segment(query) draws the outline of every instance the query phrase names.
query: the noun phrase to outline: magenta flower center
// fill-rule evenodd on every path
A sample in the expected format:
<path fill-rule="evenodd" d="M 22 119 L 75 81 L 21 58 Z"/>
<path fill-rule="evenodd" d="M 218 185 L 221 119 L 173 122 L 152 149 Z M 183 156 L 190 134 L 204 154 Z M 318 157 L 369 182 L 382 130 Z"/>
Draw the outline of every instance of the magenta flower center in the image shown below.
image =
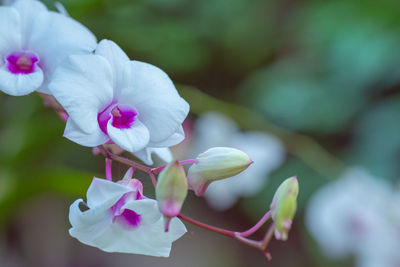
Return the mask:
<path fill-rule="evenodd" d="M 36 54 L 29 52 L 15 52 L 11 54 L 6 58 L 7 62 L 7 66 L 9 71 L 14 74 L 29 74 L 35 72 L 35 68 L 36 64 L 39 60 L 39 59 Z"/>
<path fill-rule="evenodd" d="M 140 215 L 134 211 L 127 209 L 125 209 L 122 213 L 122 214 L 115 218 L 122 226 L 129 229 L 138 227 L 141 221 L 141 215 Z"/>
<path fill-rule="evenodd" d="M 121 211 L 123 206 L 124 206 L 129 199 L 134 200 L 139 200 L 144 198 L 138 189 L 135 193 L 135 191 L 124 194 L 111 208 L 111 211 L 114 217 L 113 220 L 114 224 L 116 222 L 120 224 L 124 227 L 130 229 L 138 227 L 141 221 L 141 215 L 132 210 L 128 209 L 123 209 L 125 210 Z"/>
<path fill-rule="evenodd" d="M 101 130 L 107 135 L 107 125 L 109 120 L 111 119 L 111 123 L 113 127 L 121 129 L 129 129 L 134 122 L 137 115 L 134 109 L 127 105 L 112 103 L 102 111 L 98 115 L 98 122 Z"/>

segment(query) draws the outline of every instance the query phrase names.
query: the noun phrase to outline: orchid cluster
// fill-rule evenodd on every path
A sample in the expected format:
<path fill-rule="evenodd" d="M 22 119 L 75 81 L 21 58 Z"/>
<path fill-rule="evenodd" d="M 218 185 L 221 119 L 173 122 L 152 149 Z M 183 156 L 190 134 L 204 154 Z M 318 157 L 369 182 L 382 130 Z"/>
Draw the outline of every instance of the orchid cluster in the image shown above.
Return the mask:
<path fill-rule="evenodd" d="M 194 158 L 181 161 L 174 160 L 169 148 L 183 141 L 186 136 L 181 125 L 189 113 L 189 104 L 181 97 L 167 74 L 155 66 L 130 59 L 116 43 L 108 40 L 97 41 L 96 37 L 85 27 L 68 16 L 64 9 L 59 13 L 50 11 L 38 0 L 17 0 L 0 8 L 0 90 L 9 95 L 22 96 L 36 91 L 44 98 L 45 104 L 51 106 L 66 123 L 64 137 L 80 145 L 93 148 L 96 153 L 106 157 L 105 174 L 106 179 L 94 178 L 87 192 L 86 201 L 78 199 L 70 207 L 69 219 L 72 226 L 69 234 L 81 242 L 108 252 L 131 253 L 164 257 L 169 256 L 172 243 L 187 232 L 182 220 L 230 237 L 250 246 L 260 249 L 269 257 L 267 245 L 274 234 L 277 240 L 286 240 L 295 214 L 298 183 L 295 177 L 289 178 L 278 188 L 269 210 L 258 223 L 246 231 L 238 232 L 217 228 L 182 215 L 181 210 L 189 189 L 201 197 L 212 182 L 235 176 L 249 167 L 253 162 L 246 153 L 238 149 L 226 147 L 212 147 Z M 135 170 L 145 171 L 151 179 L 155 188 L 156 200 L 144 196 L 142 183 L 133 177 Z M 114 160 L 129 166 L 126 174 L 121 180 L 113 181 L 111 165 Z M 272 222 L 261 241 L 247 238 L 260 229 L 271 217 Z M 170 164 L 153 168 L 152 153 Z M 131 153 L 147 166 L 119 155 L 124 151 Z M 240 186 L 246 191 L 246 182 L 244 178 Z M 186 173 L 182 165 L 191 165 Z"/>

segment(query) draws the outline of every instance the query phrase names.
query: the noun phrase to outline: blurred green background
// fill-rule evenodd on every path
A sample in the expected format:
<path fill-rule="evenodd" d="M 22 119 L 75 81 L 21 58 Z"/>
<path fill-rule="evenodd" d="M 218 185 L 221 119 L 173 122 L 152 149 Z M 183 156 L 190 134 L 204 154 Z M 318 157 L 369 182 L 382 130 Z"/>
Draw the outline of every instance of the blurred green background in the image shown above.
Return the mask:
<path fill-rule="evenodd" d="M 267 262 L 261 253 L 232 240 L 189 226 L 189 233 L 175 243 L 170 259 L 159 259 L 142 256 L 103 253 L 96 249 L 82 245 L 68 235 L 68 207 L 73 200 L 84 196 L 94 174 L 103 177 L 103 158 L 93 156 L 91 150 L 80 146 L 62 138 L 64 125 L 52 110 L 44 107 L 39 96 L 13 97 L 0 94 L 0 233 L 0 266 L 164 266 L 353 266 L 351 257 L 342 262 L 326 260 L 304 227 L 303 212 L 308 199 L 320 186 L 336 178 L 346 165 L 362 165 L 376 175 L 396 183 L 400 173 L 400 120 L 400 2 L 396 0 L 340 0 L 332 1 L 292 0 L 93 0 L 63 0 L 63 4 L 71 15 L 92 30 L 100 40 L 104 38 L 114 40 L 134 59 L 148 62 L 163 68 L 177 84 L 181 94 L 192 106 L 191 120 L 209 110 L 218 110 L 232 117 L 243 130 L 262 130 L 276 135 L 287 145 L 288 157 L 284 165 L 274 173 L 262 193 L 242 201 L 229 211 L 221 213 L 213 212 L 202 199 L 190 198 L 184 209 L 186 214 L 223 227 L 244 230 L 261 217 L 269 206 L 274 191 L 283 179 L 296 174 L 300 182 L 299 209 L 288 242 L 272 241 L 270 249 L 274 260 Z M 115 174 L 123 174 L 126 168 L 115 164 Z M 145 191 L 151 192 L 151 184 L 145 181 Z M 54 1 L 44 1 L 53 10 Z"/>

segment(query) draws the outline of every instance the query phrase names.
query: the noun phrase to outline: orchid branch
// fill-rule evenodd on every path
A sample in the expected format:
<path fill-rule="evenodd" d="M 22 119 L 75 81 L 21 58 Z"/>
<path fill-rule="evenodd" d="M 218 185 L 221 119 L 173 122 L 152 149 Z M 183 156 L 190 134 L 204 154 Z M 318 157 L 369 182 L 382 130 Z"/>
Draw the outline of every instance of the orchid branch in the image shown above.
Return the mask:
<path fill-rule="evenodd" d="M 270 217 L 270 211 L 268 211 L 255 225 L 248 230 L 243 232 L 237 232 L 213 226 L 194 219 L 184 215 L 180 213 L 177 217 L 190 223 L 197 226 L 209 231 L 233 238 L 247 245 L 258 248 L 264 250 L 266 245 L 264 241 L 257 241 L 246 238 L 248 236 L 254 233 L 259 229 L 267 222 Z M 152 181 L 154 188 L 156 188 L 157 181 L 154 173 L 162 172 L 161 171 L 166 168 L 166 165 L 153 169 L 112 153 L 106 148 L 103 146 L 98 146 L 102 153 L 106 158 L 106 159 L 115 160 L 123 164 L 140 169 L 149 175 Z M 182 161 L 178 162 L 180 165 L 191 164 L 195 163 L 196 160 L 192 159 Z M 271 237 L 269 237 L 268 242 Z"/>
<path fill-rule="evenodd" d="M 259 229 L 267 222 L 270 217 L 271 213 L 271 211 L 267 211 L 265 214 L 253 227 L 246 231 L 240 233 L 240 236 L 245 237 L 247 237 L 251 235 L 257 231 Z"/>
<path fill-rule="evenodd" d="M 265 235 L 268 237 L 267 241 L 263 240 L 257 241 L 246 238 L 254 233 L 259 229 L 267 222 L 271 215 L 271 211 L 268 211 L 255 225 L 248 230 L 243 232 L 237 232 L 214 226 L 205 223 L 194 219 L 184 215 L 180 213 L 177 217 L 192 224 L 212 232 L 233 238 L 249 246 L 255 247 L 259 249 L 264 250 L 267 244 L 271 237 L 270 235 Z M 152 169 L 123 157 L 111 153 L 108 149 L 103 146 L 99 146 L 99 148 L 103 153 L 106 158 L 114 160 L 126 165 L 137 168 L 147 173 L 150 177 L 154 187 L 156 189 L 157 181 L 154 173 L 158 173 L 165 169 L 167 165 Z M 177 162 L 181 165 L 192 164 L 197 161 L 193 159 L 190 159 Z"/>
<path fill-rule="evenodd" d="M 273 235 L 275 227 L 274 223 L 271 224 L 263 239 L 259 241 L 247 238 L 249 236 L 253 234 L 261 228 L 268 220 L 271 216 L 271 211 L 269 210 L 264 215 L 256 224 L 246 231 L 240 232 L 233 231 L 222 228 L 216 227 L 194 219 L 179 213 L 177 217 L 187 222 L 209 231 L 217 233 L 234 239 L 244 244 L 261 250 L 268 259 L 272 259 L 266 248 Z M 106 180 L 112 180 L 112 171 L 111 169 L 112 161 L 116 161 L 142 171 L 148 174 L 152 182 L 154 188 L 156 188 L 157 184 L 156 174 L 160 173 L 168 166 L 166 165 L 154 168 L 149 167 L 136 162 L 124 157 L 115 154 L 108 150 L 103 144 L 97 147 L 101 153 L 105 158 L 105 164 Z M 44 105 L 53 108 L 62 120 L 66 122 L 68 116 L 66 112 L 53 97 L 42 94 L 40 94 L 44 102 Z M 189 159 L 177 162 L 179 166 L 197 163 L 197 159 Z"/>

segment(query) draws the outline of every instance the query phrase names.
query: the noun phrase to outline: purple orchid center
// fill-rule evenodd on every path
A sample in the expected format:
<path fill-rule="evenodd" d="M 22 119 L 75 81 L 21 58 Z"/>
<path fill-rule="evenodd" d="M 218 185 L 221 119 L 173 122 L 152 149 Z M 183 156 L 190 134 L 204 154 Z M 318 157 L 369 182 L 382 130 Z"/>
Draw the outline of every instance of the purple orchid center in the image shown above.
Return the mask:
<path fill-rule="evenodd" d="M 35 54 L 31 52 L 15 52 L 11 54 L 6 58 L 7 62 L 7 66 L 9 71 L 14 74 L 29 74 L 35 72 L 35 68 L 36 64 L 39 60 L 38 56 Z"/>
<path fill-rule="evenodd" d="M 133 189 L 133 191 L 125 194 L 111 207 L 111 211 L 114 217 L 113 220 L 114 224 L 116 222 L 120 224 L 124 227 L 128 229 L 136 228 L 140 225 L 141 219 L 141 215 L 132 210 L 128 209 L 122 210 L 122 207 L 126 204 L 128 200 L 134 201 L 143 199 L 144 197 L 142 194 L 142 185 L 139 181 L 135 179 L 131 179 L 132 184 L 127 185 Z"/>
<path fill-rule="evenodd" d="M 98 115 L 98 122 L 101 130 L 107 135 L 107 125 L 109 120 L 112 119 L 111 123 L 113 127 L 121 129 L 129 129 L 134 122 L 137 115 L 134 109 L 127 105 L 112 103 L 102 111 Z"/>

